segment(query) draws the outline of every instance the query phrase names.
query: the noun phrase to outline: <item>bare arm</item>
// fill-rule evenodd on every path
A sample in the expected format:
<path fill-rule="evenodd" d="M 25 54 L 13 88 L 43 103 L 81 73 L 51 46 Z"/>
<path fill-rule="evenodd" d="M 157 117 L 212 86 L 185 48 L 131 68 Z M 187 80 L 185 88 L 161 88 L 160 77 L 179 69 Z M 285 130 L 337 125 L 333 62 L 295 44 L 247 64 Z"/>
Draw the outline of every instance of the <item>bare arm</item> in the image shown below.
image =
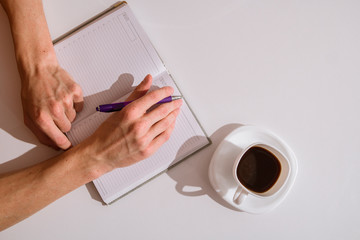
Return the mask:
<path fill-rule="evenodd" d="M 15 53 L 22 84 L 21 94 L 25 123 L 39 139 L 43 143 L 50 146 L 65 149 L 69 148 L 71 144 L 63 133 L 69 131 L 71 127 L 71 122 L 75 119 L 76 111 L 80 111 L 82 107 L 83 99 L 81 88 L 77 85 L 69 74 L 59 66 L 48 29 L 41 0 L 0 0 L 8 16 L 11 27 L 15 49 Z"/>
<path fill-rule="evenodd" d="M 74 148 L 59 156 L 45 161 L 31 167 L 12 173 L 10 173 L 0 176 L 0 231 L 1 231 L 26 218 L 43 208 L 55 200 L 97 177 L 96 173 L 100 174 L 106 170 L 96 166 L 93 162 L 87 160 L 78 148 Z"/>
<path fill-rule="evenodd" d="M 121 111 L 113 114 L 99 128 L 93 135 L 80 144 L 70 149 L 63 154 L 26 169 L 0 176 L 0 231 L 30 216 L 54 201 L 82 185 L 95 179 L 115 168 L 128 166 L 149 157 L 169 138 L 174 126 L 182 101 L 178 100 L 170 103 L 163 104 L 150 112 L 145 112 L 155 103 L 172 94 L 172 88 L 166 87 L 144 95 L 151 85 L 151 79 L 149 75 L 135 90 L 128 100 L 137 99 Z"/>

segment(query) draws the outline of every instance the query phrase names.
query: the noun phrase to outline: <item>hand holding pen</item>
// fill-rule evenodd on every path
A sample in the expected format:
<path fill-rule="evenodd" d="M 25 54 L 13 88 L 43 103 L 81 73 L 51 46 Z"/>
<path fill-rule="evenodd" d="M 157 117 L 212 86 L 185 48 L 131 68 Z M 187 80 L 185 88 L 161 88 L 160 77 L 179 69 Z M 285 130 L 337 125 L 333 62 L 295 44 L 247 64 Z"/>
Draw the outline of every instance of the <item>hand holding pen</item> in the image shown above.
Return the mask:
<path fill-rule="evenodd" d="M 148 91 L 151 85 L 151 77 L 149 74 L 140 85 L 133 92 L 126 101 L 130 102 L 122 111 L 118 111 L 111 115 L 95 132 L 87 142 L 88 143 L 96 142 L 99 146 L 93 143 L 89 156 L 95 156 L 99 153 L 98 160 L 111 159 L 111 161 L 106 161 L 105 165 L 108 165 L 107 169 L 111 170 L 115 168 L 128 166 L 148 157 L 154 153 L 160 146 L 168 140 L 175 126 L 175 122 L 180 110 L 182 103 L 182 99 L 162 104 L 152 111 L 148 111 L 153 105 L 161 101 L 168 96 L 173 94 L 173 88 L 169 87 L 165 87 L 149 92 Z"/>

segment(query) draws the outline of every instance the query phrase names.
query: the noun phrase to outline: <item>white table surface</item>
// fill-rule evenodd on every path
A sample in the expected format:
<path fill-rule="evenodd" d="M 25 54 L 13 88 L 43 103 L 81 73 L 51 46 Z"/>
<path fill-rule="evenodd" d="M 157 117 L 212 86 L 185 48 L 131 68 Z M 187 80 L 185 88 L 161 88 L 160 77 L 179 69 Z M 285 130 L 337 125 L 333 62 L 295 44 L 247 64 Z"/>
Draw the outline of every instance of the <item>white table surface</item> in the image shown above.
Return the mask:
<path fill-rule="evenodd" d="M 212 145 L 109 207 L 103 206 L 91 184 L 81 187 L 22 222 L 0 233 L 0 239 L 8 240 L 15 239 L 139 239 L 360 239 L 359 217 L 360 211 L 360 158 L 360 93 L 360 1 L 352 0 L 288 1 L 284 0 L 260 1 L 226 0 L 166 1 L 128 0 L 130 6 L 166 64 L 206 131 L 213 141 Z M 282 137 L 291 147 L 298 158 L 299 170 L 295 184 L 288 196 L 279 207 L 267 214 L 255 215 L 235 211 L 226 206 L 211 188 L 207 173 L 211 157 L 220 141 L 240 124 L 251 124 L 267 128 Z M 0 171 L 4 172 L 26 166 L 46 159 L 58 153 L 41 145 L 23 124 L 20 97 L 20 82 L 13 53 L 12 39 L 5 13 L 0 8 L 0 104 L 1 108 L 0 127 Z M 50 30 L 54 39 L 112 4 L 113 0 L 45 0 L 44 4 Z"/>

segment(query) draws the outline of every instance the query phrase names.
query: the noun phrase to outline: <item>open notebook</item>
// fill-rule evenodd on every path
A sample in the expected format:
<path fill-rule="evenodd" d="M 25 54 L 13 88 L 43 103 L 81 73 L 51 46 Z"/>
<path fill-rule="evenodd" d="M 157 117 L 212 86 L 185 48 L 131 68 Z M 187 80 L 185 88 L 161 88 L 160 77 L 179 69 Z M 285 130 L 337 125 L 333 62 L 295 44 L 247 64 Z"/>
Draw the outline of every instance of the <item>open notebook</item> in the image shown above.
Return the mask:
<path fill-rule="evenodd" d="M 71 131 L 67 135 L 74 146 L 92 134 L 99 125 L 111 114 L 96 112 L 96 105 L 121 101 L 150 73 L 153 77 L 153 85 L 158 87 L 171 86 L 175 89 L 174 95 L 181 95 L 175 83 L 143 30 L 135 18 L 128 5 L 123 2 L 117 4 L 54 42 L 55 51 L 61 66 L 71 74 L 83 90 L 85 104 L 82 112 L 78 114 L 76 119 L 73 123 Z M 210 143 L 208 138 L 202 129 L 185 100 L 171 138 L 151 157 L 131 166 L 117 169 L 95 180 L 94 183 L 104 202 L 108 204 L 152 178 Z"/>

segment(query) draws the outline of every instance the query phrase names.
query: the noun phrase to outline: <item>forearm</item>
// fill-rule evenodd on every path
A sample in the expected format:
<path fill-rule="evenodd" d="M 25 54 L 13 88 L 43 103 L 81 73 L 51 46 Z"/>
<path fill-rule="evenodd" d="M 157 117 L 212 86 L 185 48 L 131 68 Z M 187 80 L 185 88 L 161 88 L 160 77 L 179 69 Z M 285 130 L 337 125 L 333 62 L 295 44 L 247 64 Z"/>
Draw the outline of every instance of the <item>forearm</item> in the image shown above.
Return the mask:
<path fill-rule="evenodd" d="M 48 29 L 43 9 L 42 0 L 0 0 L 9 18 L 15 48 L 15 52 L 20 74 L 32 74 L 45 64 L 49 65 L 51 63 L 57 64 L 57 62 L 51 38 Z M 22 80 L 27 79 L 22 76 Z"/>
<path fill-rule="evenodd" d="M 0 176 L 0 231 L 28 217 L 64 195 L 81 186 L 93 180 L 103 174 L 106 170 L 102 168 L 89 158 L 85 150 L 75 146 L 74 148 L 58 156 L 31 167 L 12 173 L 10 173 Z"/>

